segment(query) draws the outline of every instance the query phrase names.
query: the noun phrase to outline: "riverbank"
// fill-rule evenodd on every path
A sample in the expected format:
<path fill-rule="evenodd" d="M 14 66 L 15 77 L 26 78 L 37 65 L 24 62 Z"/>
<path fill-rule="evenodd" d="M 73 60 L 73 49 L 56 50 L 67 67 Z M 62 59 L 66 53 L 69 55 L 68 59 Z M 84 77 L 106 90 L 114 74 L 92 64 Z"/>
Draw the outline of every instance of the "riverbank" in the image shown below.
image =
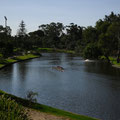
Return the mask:
<path fill-rule="evenodd" d="M 42 52 L 49 52 L 47 53 L 55 52 L 64 53 L 75 54 L 75 51 L 71 50 L 61 49 L 49 48 L 37 48 L 37 51 L 41 53 Z"/>
<path fill-rule="evenodd" d="M 117 63 L 117 58 L 115 57 L 109 57 L 111 63 L 113 67 L 120 68 L 120 63 Z"/>
<path fill-rule="evenodd" d="M 22 61 L 31 59 L 40 57 L 42 55 L 40 53 L 45 53 L 43 52 L 52 53 L 52 52 L 56 53 L 54 52 L 59 53 L 64 53 L 75 54 L 75 51 L 62 49 L 48 48 L 38 48 L 33 52 L 38 53 L 40 54 L 39 55 L 29 54 L 22 55 L 20 56 L 16 56 L 10 57 L 6 59 L 3 59 L 1 63 L 0 61 L 0 69 L 1 69 L 11 64 Z"/>
<path fill-rule="evenodd" d="M 97 119 L 85 116 L 72 113 L 61 110 L 54 108 L 44 105 L 36 103 L 31 102 L 31 105 L 30 103 L 29 105 L 30 101 L 27 100 L 22 98 L 17 97 L 13 95 L 12 95 L 0 90 L 0 95 L 3 95 L 3 93 L 5 97 L 10 98 L 16 102 L 20 105 L 24 106 L 25 107 L 31 111 L 32 109 L 32 113 L 35 112 L 36 114 L 40 114 L 39 113 L 43 115 L 44 113 L 44 115 L 46 114 L 48 116 L 52 116 L 56 118 L 63 118 L 65 120 L 97 120 Z"/>
<path fill-rule="evenodd" d="M 27 54 L 26 55 L 16 56 L 10 57 L 6 59 L 2 60 L 2 63 L 0 63 L 0 69 L 1 69 L 11 64 L 15 64 L 14 63 L 27 60 L 40 57 L 41 55 Z"/>
<path fill-rule="evenodd" d="M 110 57 L 112 56 L 109 57 L 110 63 L 111 63 L 113 67 L 120 68 L 120 63 L 117 63 L 117 58 L 115 57 Z M 99 59 L 104 60 L 106 61 L 107 60 L 105 56 L 101 56 L 102 57 Z"/>

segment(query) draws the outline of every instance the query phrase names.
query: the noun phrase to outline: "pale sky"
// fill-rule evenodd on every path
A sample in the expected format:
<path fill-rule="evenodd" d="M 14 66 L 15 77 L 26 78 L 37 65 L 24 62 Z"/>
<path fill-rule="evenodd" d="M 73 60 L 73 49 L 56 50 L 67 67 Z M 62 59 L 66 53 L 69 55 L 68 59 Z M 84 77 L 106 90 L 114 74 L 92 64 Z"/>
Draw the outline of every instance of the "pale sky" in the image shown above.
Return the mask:
<path fill-rule="evenodd" d="M 12 29 L 12 33 L 15 34 L 22 19 L 23 20 L 24 20 L 28 32 L 32 31 L 37 30 L 39 25 L 44 24 L 48 24 L 52 22 L 61 22 L 65 25 L 67 25 L 72 22 L 77 24 L 81 26 L 85 26 L 86 27 L 91 25 L 94 26 L 96 21 L 100 19 L 103 19 L 105 15 L 109 15 L 111 12 L 112 11 L 117 14 L 120 14 L 120 0 L 0 0 L 0 25 L 4 25 L 4 17 L 5 15 L 8 19 L 8 27 L 9 25 Z"/>

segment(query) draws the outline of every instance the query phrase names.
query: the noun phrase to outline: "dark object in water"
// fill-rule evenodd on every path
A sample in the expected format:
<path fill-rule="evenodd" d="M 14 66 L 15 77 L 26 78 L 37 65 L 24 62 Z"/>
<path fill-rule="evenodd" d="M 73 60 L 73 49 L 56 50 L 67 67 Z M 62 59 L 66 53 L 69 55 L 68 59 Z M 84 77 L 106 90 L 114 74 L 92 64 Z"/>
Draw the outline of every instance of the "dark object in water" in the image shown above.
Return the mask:
<path fill-rule="evenodd" d="M 64 72 L 64 68 L 60 66 L 56 66 L 58 67 L 52 67 L 52 69 L 55 69 L 59 71 Z"/>

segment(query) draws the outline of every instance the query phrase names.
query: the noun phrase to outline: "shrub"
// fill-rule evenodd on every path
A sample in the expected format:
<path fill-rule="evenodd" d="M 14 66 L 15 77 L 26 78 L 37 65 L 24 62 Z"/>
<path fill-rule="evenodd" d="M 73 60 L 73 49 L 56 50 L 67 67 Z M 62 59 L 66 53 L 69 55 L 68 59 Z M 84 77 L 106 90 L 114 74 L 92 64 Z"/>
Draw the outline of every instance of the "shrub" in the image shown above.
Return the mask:
<path fill-rule="evenodd" d="M 3 95 L 1 95 L 0 98 L 0 120 L 28 120 L 27 112 L 25 110 L 22 106 L 18 104 L 13 100 L 12 100 L 9 98 L 7 98 Z"/>
<path fill-rule="evenodd" d="M 89 58 L 94 59 L 98 59 L 99 56 L 101 56 L 101 52 L 97 45 L 92 43 L 91 43 L 87 45 L 84 50 L 83 53 L 84 58 L 88 58 L 91 59 Z"/>
<path fill-rule="evenodd" d="M 2 65 L 5 61 L 3 57 L 3 54 L 0 54 L 0 62 Z"/>
<path fill-rule="evenodd" d="M 38 93 L 37 92 L 29 91 L 28 92 L 26 96 L 27 100 L 29 100 L 31 102 L 37 102 L 36 96 L 38 96 Z"/>

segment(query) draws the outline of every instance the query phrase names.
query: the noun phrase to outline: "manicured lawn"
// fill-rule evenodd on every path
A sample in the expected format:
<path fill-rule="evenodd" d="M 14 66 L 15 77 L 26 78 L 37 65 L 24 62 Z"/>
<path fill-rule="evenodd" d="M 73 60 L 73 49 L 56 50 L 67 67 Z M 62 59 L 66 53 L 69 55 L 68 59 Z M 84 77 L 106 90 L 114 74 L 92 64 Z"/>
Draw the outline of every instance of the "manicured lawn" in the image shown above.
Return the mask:
<path fill-rule="evenodd" d="M 0 63 L 0 68 L 1 68 L 8 64 L 16 62 L 21 60 L 25 60 L 33 58 L 39 57 L 39 56 L 31 54 L 26 54 L 28 55 L 16 56 L 12 57 L 14 58 L 10 58 L 2 60 L 2 63 Z"/>
<path fill-rule="evenodd" d="M 39 57 L 38 56 L 31 54 L 26 54 L 28 55 L 24 55 L 15 57 L 16 60 L 23 60 L 33 58 Z"/>
<path fill-rule="evenodd" d="M 117 58 L 115 57 L 110 56 L 109 58 L 111 63 L 114 65 L 118 66 L 119 67 L 120 67 L 120 63 L 117 63 Z M 101 56 L 100 59 L 102 59 L 106 60 L 106 57 L 105 56 Z"/>
<path fill-rule="evenodd" d="M 6 59 L 6 63 L 10 63 L 15 62 L 18 60 L 12 59 Z"/>
<path fill-rule="evenodd" d="M 117 58 L 115 57 L 109 57 L 110 60 L 113 65 L 115 65 L 120 66 L 120 63 L 117 63 Z"/>
<path fill-rule="evenodd" d="M 0 64 L 0 68 L 4 66 L 4 64 Z"/>
<path fill-rule="evenodd" d="M 38 51 L 43 52 L 58 52 L 69 53 L 74 54 L 75 52 L 71 50 L 60 49 L 50 48 L 38 48 Z"/>

